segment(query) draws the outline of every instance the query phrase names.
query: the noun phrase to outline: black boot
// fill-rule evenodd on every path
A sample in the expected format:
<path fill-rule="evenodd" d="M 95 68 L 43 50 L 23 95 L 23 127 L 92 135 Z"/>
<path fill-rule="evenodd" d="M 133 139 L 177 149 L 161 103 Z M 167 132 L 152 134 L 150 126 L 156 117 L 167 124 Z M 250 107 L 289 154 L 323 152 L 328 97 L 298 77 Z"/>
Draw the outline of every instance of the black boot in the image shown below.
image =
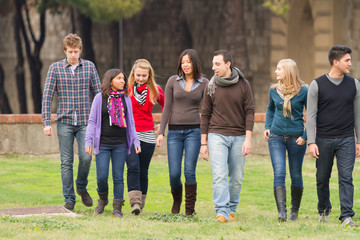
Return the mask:
<path fill-rule="evenodd" d="M 291 205 L 292 203 L 291 212 L 289 218 L 289 220 L 296 221 L 298 217 L 298 213 L 300 206 L 301 201 L 303 193 L 303 188 L 291 187 Z"/>
<path fill-rule="evenodd" d="M 177 189 L 171 188 L 171 192 L 173 197 L 173 205 L 171 210 L 172 214 L 179 214 L 182 201 L 182 185 L 181 187 Z"/>
<path fill-rule="evenodd" d="M 192 215 L 195 211 L 195 205 L 197 194 L 197 185 L 196 183 L 194 184 L 185 184 L 185 212 L 187 216 L 188 216 Z"/>
<path fill-rule="evenodd" d="M 274 189 L 274 193 L 277 206 L 278 212 L 279 213 L 278 220 L 282 222 L 287 220 L 286 211 L 286 190 L 285 186 L 275 186 Z"/>

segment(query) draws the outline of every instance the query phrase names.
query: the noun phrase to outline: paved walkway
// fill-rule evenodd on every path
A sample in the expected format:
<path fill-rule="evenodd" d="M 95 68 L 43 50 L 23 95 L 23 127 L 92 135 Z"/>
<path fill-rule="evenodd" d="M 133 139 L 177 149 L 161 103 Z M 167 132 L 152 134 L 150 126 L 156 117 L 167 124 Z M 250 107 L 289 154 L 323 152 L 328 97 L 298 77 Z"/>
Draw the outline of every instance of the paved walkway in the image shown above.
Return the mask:
<path fill-rule="evenodd" d="M 30 216 L 45 215 L 62 215 L 75 217 L 80 215 L 68 210 L 62 206 L 46 206 L 44 207 L 40 207 L 22 208 L 18 208 L 0 209 L 0 215 L 6 215 L 20 217 Z"/>

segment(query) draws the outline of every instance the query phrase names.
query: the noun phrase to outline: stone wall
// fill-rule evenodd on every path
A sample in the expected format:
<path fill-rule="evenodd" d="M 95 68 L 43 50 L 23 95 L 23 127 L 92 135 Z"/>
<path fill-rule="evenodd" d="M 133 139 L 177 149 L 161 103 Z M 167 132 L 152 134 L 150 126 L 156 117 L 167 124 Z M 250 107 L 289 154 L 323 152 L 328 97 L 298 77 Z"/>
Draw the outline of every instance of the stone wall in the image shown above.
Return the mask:
<path fill-rule="evenodd" d="M 0 114 L 0 154 L 8 154 L 12 153 L 19 154 L 27 154 L 38 155 L 55 154 L 59 153 L 58 141 L 56 127 L 54 121 L 56 114 L 52 115 L 53 136 L 45 136 L 43 133 L 42 119 L 40 114 Z M 268 155 L 268 149 L 267 144 L 263 139 L 263 135 L 265 118 L 265 114 L 255 114 L 255 123 L 252 138 L 252 154 Z M 165 137 L 163 146 L 160 148 L 156 147 L 155 154 L 158 154 L 166 156 L 167 152 L 166 145 L 166 135 Z M 159 123 L 161 118 L 161 114 L 154 114 L 153 118 L 156 123 Z M 74 147 L 76 153 L 77 151 L 77 145 L 75 142 Z"/>

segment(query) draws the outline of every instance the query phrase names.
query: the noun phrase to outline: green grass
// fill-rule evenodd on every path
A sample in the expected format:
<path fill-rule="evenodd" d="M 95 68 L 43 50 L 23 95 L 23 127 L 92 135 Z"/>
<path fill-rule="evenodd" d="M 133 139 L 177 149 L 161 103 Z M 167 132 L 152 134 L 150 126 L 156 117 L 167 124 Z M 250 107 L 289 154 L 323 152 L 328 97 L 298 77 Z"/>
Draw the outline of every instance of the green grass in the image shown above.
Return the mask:
<path fill-rule="evenodd" d="M 247 158 L 244 182 L 240 196 L 241 201 L 238 208 L 236 222 L 221 224 L 214 221 L 215 215 L 211 186 L 212 180 L 210 163 L 199 159 L 197 171 L 198 189 L 198 200 L 196 204 L 196 214 L 193 218 L 184 216 L 184 201 L 181 210 L 182 214 L 176 215 L 169 214 L 172 203 L 168 177 L 167 162 L 164 157 L 155 156 L 150 166 L 149 181 L 149 192 L 145 208 L 142 214 L 138 216 L 131 215 L 126 192 L 125 205 L 123 209 L 124 217 L 120 219 L 112 218 L 112 208 L 111 203 L 107 206 L 104 214 L 100 216 L 94 215 L 93 211 L 95 207 L 87 208 L 78 202 L 75 207 L 75 211 L 82 217 L 50 216 L 38 216 L 19 218 L 4 216 L 0 216 L 0 239 L 344 239 L 359 239 L 360 233 L 360 228 L 354 228 L 342 227 L 338 219 L 340 212 L 336 167 L 334 166 L 331 181 L 331 198 L 333 209 L 328 223 L 318 223 L 316 186 L 315 181 L 315 161 L 309 158 L 305 159 L 303 168 L 304 180 L 304 195 L 301 206 L 299 220 L 295 222 L 278 223 L 276 206 L 273 196 L 273 175 L 270 161 L 268 156 L 251 156 Z M 0 208 L 11 208 L 64 205 L 61 190 L 60 163 L 58 158 L 37 157 L 13 155 L 0 155 Z M 360 224 L 360 163 L 357 159 L 353 175 L 355 188 L 354 201 L 354 210 L 357 214 L 353 219 Z M 96 189 L 95 162 L 93 161 L 89 179 L 88 190 L 96 202 Z M 290 190 L 287 197 L 288 209 L 290 211 Z M 289 175 L 287 177 L 287 189 L 290 189 Z"/>

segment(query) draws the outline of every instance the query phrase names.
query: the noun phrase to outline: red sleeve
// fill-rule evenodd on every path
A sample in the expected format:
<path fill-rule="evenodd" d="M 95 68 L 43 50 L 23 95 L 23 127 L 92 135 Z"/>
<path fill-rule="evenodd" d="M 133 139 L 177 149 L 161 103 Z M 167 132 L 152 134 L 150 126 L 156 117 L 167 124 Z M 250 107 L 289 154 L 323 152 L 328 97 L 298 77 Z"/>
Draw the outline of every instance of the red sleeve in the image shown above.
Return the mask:
<path fill-rule="evenodd" d="M 159 96 L 157 100 L 157 102 L 161 107 L 163 111 L 164 106 L 165 98 L 164 92 L 160 86 L 158 85 L 157 84 L 158 93 L 159 91 Z"/>

